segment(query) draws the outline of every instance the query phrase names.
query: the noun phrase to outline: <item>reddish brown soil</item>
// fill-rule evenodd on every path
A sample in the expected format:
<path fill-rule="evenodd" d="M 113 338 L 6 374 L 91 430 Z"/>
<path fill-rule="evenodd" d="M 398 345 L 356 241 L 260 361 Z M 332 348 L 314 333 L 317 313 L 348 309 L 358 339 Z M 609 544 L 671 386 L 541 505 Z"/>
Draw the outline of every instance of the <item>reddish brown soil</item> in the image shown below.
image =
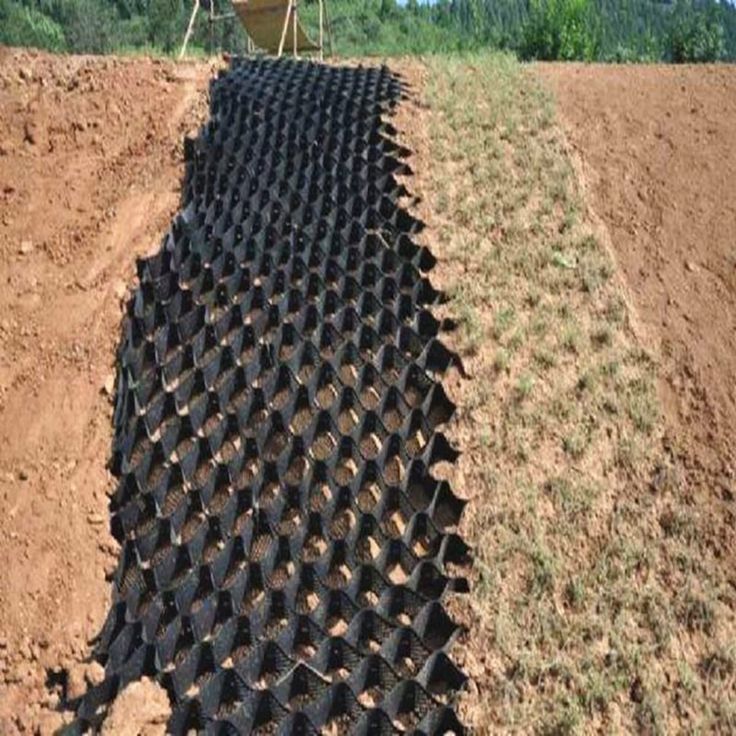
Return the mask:
<path fill-rule="evenodd" d="M 98 632 L 108 607 L 110 588 L 104 576 L 114 568 L 117 550 L 108 532 L 107 493 L 111 485 L 106 466 L 110 453 L 113 368 L 123 300 L 134 275 L 134 258 L 157 246 L 177 204 L 182 167 L 181 141 L 206 113 L 207 81 L 213 71 L 211 63 L 181 64 L 150 60 L 59 57 L 0 49 L 0 406 L 0 733 L 51 732 L 61 721 L 51 710 L 58 697 L 45 687 L 48 670 L 69 667 L 72 694 L 100 676 L 97 668 L 81 664 L 89 654 L 88 641 Z"/>
<path fill-rule="evenodd" d="M 608 232 L 611 246 L 642 326 L 644 337 L 659 360 L 660 392 L 674 452 L 679 456 L 694 483 L 708 489 L 714 500 L 732 500 L 736 489 L 736 165 L 736 66 L 693 67 L 569 65 L 538 65 L 538 72 L 554 92 L 569 140 L 581 160 L 581 171 L 588 201 Z M 735 522 L 726 517 L 726 529 Z"/>

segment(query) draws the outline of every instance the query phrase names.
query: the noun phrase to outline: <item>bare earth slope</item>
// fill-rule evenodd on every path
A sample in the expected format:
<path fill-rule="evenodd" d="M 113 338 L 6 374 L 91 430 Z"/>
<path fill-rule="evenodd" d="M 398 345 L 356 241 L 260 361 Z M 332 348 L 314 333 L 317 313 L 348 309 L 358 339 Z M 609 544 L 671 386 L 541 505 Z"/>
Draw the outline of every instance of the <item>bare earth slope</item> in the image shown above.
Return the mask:
<path fill-rule="evenodd" d="M 660 360 L 660 393 L 673 441 L 693 477 L 709 485 L 715 497 L 732 496 L 736 463 L 736 212 L 736 66 L 705 67 L 540 65 L 537 70 L 554 91 L 569 140 L 581 158 L 590 203 L 607 228 L 615 256 L 651 345 Z"/>
<path fill-rule="evenodd" d="M 55 704 L 44 685 L 49 670 L 62 664 L 71 668 L 70 688 L 77 691 L 96 674 L 77 665 L 89 652 L 87 641 L 98 632 L 108 606 L 109 588 L 104 575 L 114 564 L 116 549 L 108 531 L 106 463 L 110 452 L 110 394 L 122 303 L 134 275 L 135 257 L 156 246 L 178 202 L 183 134 L 196 126 L 206 109 L 207 81 L 213 70 L 208 63 L 182 64 L 148 60 L 59 57 L 0 49 L 0 374 L 0 733 L 50 731 L 60 721 L 43 707 Z"/>

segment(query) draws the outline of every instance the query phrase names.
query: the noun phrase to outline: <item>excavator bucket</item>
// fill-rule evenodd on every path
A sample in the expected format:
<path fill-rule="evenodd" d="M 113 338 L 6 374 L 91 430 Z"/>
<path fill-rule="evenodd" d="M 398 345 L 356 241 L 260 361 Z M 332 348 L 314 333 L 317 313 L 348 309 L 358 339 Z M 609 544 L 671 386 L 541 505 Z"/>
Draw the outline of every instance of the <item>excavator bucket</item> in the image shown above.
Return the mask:
<path fill-rule="evenodd" d="M 233 7 L 248 35 L 256 46 L 270 53 L 278 53 L 282 51 L 291 51 L 295 49 L 297 53 L 319 51 L 321 47 L 310 39 L 299 22 L 293 23 L 291 0 L 234 0 Z"/>

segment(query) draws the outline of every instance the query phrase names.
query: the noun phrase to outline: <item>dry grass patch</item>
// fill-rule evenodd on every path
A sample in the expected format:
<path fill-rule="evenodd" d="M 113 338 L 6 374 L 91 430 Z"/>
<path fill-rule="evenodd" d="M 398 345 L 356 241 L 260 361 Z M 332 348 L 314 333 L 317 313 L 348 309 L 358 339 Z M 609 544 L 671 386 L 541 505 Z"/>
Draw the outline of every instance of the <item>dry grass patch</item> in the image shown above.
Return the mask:
<path fill-rule="evenodd" d="M 589 226 L 551 99 L 529 72 L 507 56 L 485 55 L 426 61 L 421 105 L 428 134 L 406 129 L 410 144 L 425 158 L 410 186 L 424 198 L 419 211 L 428 222 L 427 240 L 441 261 L 434 277 L 453 297 L 446 309 L 460 324 L 448 340 L 461 352 L 472 380 L 449 383 L 460 409 L 449 431 L 464 454 L 457 466 L 445 469 L 457 489 L 471 499 L 460 530 L 476 553 L 472 596 L 452 605 L 470 629 L 455 654 L 475 682 L 460 704 L 466 722 L 478 732 L 582 733 L 593 730 L 662 733 L 736 729 L 734 592 L 666 452 L 654 383 L 656 364 L 637 344 L 610 257 Z"/>

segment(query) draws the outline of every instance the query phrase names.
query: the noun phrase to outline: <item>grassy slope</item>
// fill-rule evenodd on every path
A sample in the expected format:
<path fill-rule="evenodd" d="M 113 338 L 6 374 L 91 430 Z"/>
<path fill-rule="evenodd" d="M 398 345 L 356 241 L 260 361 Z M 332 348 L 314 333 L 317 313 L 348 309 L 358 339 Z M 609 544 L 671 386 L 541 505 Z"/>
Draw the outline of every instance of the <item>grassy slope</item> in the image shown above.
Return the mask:
<path fill-rule="evenodd" d="M 637 344 L 629 311 L 607 251 L 589 224 L 551 99 L 529 71 L 504 55 L 428 60 L 426 101 L 430 109 L 427 154 L 433 165 L 410 184 L 425 198 L 422 213 L 431 225 L 432 248 L 442 259 L 436 278 L 454 295 L 447 312 L 461 319 L 460 329 L 452 338 L 473 378 L 454 387 L 460 409 L 451 432 L 464 454 L 458 467 L 447 471 L 457 488 L 471 498 L 461 532 L 475 548 L 477 557 L 469 606 L 457 606 L 471 631 L 457 653 L 475 683 L 461 705 L 468 723 L 482 733 L 494 730 L 549 733 L 588 732 L 592 729 L 659 732 L 736 729 L 736 641 L 733 602 L 722 567 L 712 554 L 696 508 L 687 506 L 662 447 L 662 430 L 654 387 L 656 364 Z"/>

